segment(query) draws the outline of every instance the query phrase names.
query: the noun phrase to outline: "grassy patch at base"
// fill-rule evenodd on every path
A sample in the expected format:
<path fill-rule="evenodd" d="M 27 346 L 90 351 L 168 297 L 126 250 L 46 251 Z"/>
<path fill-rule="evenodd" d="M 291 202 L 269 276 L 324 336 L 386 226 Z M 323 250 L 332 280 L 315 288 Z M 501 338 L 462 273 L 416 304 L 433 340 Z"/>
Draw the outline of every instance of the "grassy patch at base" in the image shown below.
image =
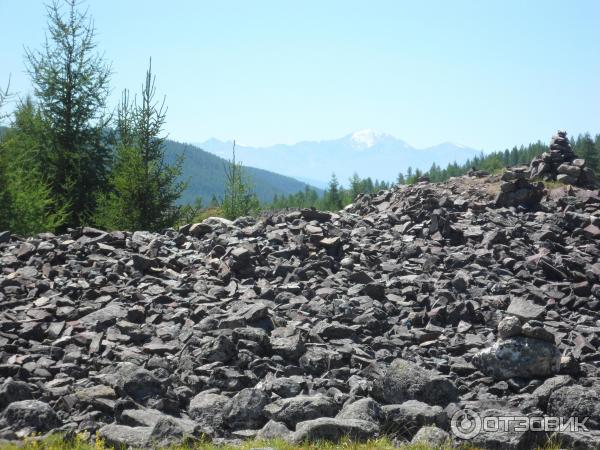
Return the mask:
<path fill-rule="evenodd" d="M 163 450 L 248 450 L 255 449 L 296 450 L 390 450 L 394 449 L 409 450 L 432 450 L 433 447 L 423 444 L 408 444 L 397 446 L 385 437 L 361 442 L 354 442 L 348 439 L 344 439 L 337 443 L 321 441 L 301 444 L 292 444 L 282 440 L 275 440 L 261 441 L 251 440 L 238 445 L 217 445 L 207 442 L 200 442 L 168 447 Z M 116 449 L 98 438 L 90 440 L 80 434 L 72 439 L 66 439 L 61 435 L 56 434 L 41 438 L 29 438 L 20 442 L 0 443 L 0 450 L 111 450 Z M 449 445 L 440 448 L 444 450 L 450 450 L 453 446 Z M 469 449 L 469 447 L 463 447 L 463 450 Z"/>
<path fill-rule="evenodd" d="M 386 437 L 382 437 L 364 442 L 356 442 L 349 439 L 343 439 L 337 443 L 325 441 L 297 444 L 292 444 L 280 439 L 262 441 L 248 440 L 239 445 L 218 445 L 208 442 L 199 442 L 162 448 L 159 450 L 264 450 L 268 449 L 281 450 L 410 450 L 481 450 L 477 447 L 471 446 L 465 443 L 457 447 L 450 443 L 437 447 L 425 444 L 398 444 Z M 106 444 L 102 439 L 96 438 L 90 439 L 82 434 L 69 439 L 60 434 L 53 434 L 42 438 L 28 438 L 18 442 L 0 442 L 0 450 L 124 450 L 124 448 L 114 447 Z M 536 450 L 556 450 L 563 448 L 556 440 L 551 438 L 548 442 Z"/>

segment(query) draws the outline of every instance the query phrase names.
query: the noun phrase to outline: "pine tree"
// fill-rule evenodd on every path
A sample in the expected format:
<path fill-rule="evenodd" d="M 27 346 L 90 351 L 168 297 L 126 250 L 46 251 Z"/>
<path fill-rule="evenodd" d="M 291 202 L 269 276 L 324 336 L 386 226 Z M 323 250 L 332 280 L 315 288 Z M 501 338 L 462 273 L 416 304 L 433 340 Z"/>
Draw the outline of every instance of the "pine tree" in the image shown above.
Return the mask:
<path fill-rule="evenodd" d="M 8 161 L 6 157 L 3 145 L 3 136 L 0 135 L 0 231 L 7 229 L 10 227 L 9 218 L 11 216 L 12 200 L 8 188 L 8 169 L 7 165 Z M 9 97 L 10 79 L 5 90 L 0 90 L 0 120 L 3 119 L 8 116 L 2 113 L 2 109 Z"/>
<path fill-rule="evenodd" d="M 0 231 L 2 231 L 10 229 L 10 219 L 13 215 L 12 210 L 13 210 L 12 197 L 9 190 L 8 176 L 9 170 L 8 163 L 8 159 L 5 153 L 4 137 L 0 137 Z"/>
<path fill-rule="evenodd" d="M 19 234 L 26 235 L 44 231 L 53 231 L 64 223 L 67 217 L 67 205 L 57 205 L 51 194 L 51 190 L 48 182 L 41 173 L 38 155 L 43 152 L 40 148 L 46 126 L 32 101 L 28 98 L 18 106 L 14 114 L 14 119 L 10 127 L 0 142 L 0 229 L 8 229 Z"/>
<path fill-rule="evenodd" d="M 362 181 L 356 172 L 355 172 L 349 180 L 351 201 L 354 201 L 358 195 L 362 192 L 363 192 L 364 188 Z"/>
<path fill-rule="evenodd" d="M 232 155 L 232 159 L 225 165 L 226 183 L 225 194 L 221 207 L 226 218 L 233 220 L 239 217 L 246 216 L 255 213 L 259 208 L 259 203 L 258 199 L 245 175 L 243 165 L 236 161 L 235 148 L 235 142 L 234 140 Z"/>
<path fill-rule="evenodd" d="M 196 219 L 200 214 L 203 208 L 203 200 L 201 196 L 196 196 L 193 203 L 189 203 L 181 207 L 180 212 L 178 219 L 178 225 L 183 225 L 193 223 L 197 221 Z"/>
<path fill-rule="evenodd" d="M 588 133 L 578 137 L 576 147 L 574 150 L 578 157 L 585 159 L 587 167 L 589 167 L 595 172 L 599 170 L 600 156 L 597 151 L 594 141 Z"/>
<path fill-rule="evenodd" d="M 0 121 L 8 117 L 8 114 L 2 112 L 2 110 L 5 105 L 11 97 L 10 86 L 10 81 L 11 83 L 10 76 L 7 85 L 5 89 L 0 89 Z"/>
<path fill-rule="evenodd" d="M 595 158 L 597 162 L 595 170 L 596 175 L 600 175 L 600 134 L 596 135 L 594 140 L 595 154 Z"/>
<path fill-rule="evenodd" d="M 45 137 L 48 145 L 41 165 L 43 178 L 49 180 L 55 203 L 69 205 L 69 226 L 79 226 L 94 209 L 97 192 L 104 188 L 108 175 L 110 156 L 110 150 L 104 141 L 104 130 L 107 122 L 104 116 L 104 110 L 109 90 L 110 69 L 95 51 L 94 28 L 86 13 L 78 11 L 76 0 L 65 0 L 66 14 L 62 13 L 59 3 L 55 0 L 48 8 L 49 36 L 42 51 L 27 50 L 26 57 L 27 67 L 33 83 L 35 95 L 44 121 L 49 125 L 49 131 Z"/>
<path fill-rule="evenodd" d="M 319 197 L 316 191 L 308 186 L 306 186 L 305 189 L 305 203 L 301 206 L 307 207 L 311 207 L 316 206 L 319 199 Z"/>
<path fill-rule="evenodd" d="M 113 173 L 110 178 L 110 193 L 100 195 L 95 220 L 98 225 L 110 229 L 121 229 L 158 231 L 175 225 L 182 210 L 175 203 L 185 188 L 185 183 L 178 180 L 182 172 L 183 156 L 179 157 L 173 166 L 165 163 L 165 137 L 161 136 L 165 121 L 166 111 L 164 100 L 159 104 L 155 99 L 156 91 L 155 82 L 150 61 L 141 93 L 141 103 L 130 102 L 128 91 L 124 91 L 117 113 L 116 127 L 117 131 L 117 150 Z"/>
<path fill-rule="evenodd" d="M 325 196 L 325 202 L 326 208 L 334 211 L 338 210 L 342 208 L 342 197 L 340 191 L 340 186 L 335 173 L 333 173 L 328 186 L 328 189 Z"/>

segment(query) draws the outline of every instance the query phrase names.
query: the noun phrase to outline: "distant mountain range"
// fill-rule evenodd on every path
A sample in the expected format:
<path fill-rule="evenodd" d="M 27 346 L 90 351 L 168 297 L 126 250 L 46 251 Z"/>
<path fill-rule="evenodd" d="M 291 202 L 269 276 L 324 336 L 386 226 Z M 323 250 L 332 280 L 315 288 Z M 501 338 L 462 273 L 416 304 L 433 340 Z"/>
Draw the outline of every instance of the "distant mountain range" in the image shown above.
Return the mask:
<path fill-rule="evenodd" d="M 238 160 L 249 166 L 258 167 L 302 180 L 319 187 L 324 188 L 334 171 L 341 184 L 347 184 L 347 180 L 355 171 L 359 176 L 386 181 L 394 181 L 400 172 L 406 173 L 409 166 L 415 169 L 428 170 L 433 162 L 443 167 L 453 162 L 462 163 L 471 158 L 480 154 L 480 150 L 449 142 L 423 149 L 418 149 L 391 135 L 371 130 L 362 130 L 334 140 L 322 141 L 304 141 L 291 145 L 275 145 L 267 147 L 255 147 L 236 145 L 236 153 Z M 230 158 L 232 149 L 232 142 L 226 142 L 215 139 L 211 139 L 205 142 L 194 144 L 204 150 L 224 158 Z"/>

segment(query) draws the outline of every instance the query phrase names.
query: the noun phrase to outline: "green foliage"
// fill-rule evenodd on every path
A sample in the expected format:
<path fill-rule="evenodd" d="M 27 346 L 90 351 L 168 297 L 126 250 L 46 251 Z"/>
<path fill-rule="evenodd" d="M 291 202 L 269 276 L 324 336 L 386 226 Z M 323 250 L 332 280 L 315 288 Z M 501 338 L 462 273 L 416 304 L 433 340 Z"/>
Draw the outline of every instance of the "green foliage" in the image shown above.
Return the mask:
<path fill-rule="evenodd" d="M 270 204 L 263 205 L 263 209 L 271 209 L 300 208 L 316 207 L 319 200 L 319 196 L 316 190 L 308 186 L 305 186 L 304 190 L 288 195 L 274 195 L 273 200 Z"/>
<path fill-rule="evenodd" d="M 5 105 L 11 97 L 10 86 L 10 76 L 7 85 L 5 89 L 0 89 L 0 121 L 8 117 L 8 114 L 2 112 L 2 110 Z"/>
<path fill-rule="evenodd" d="M 250 183 L 245 175 L 242 163 L 236 161 L 235 148 L 235 141 L 234 141 L 232 154 L 232 159 L 226 164 L 225 169 L 226 178 L 225 193 L 221 206 L 226 218 L 233 220 L 239 217 L 250 215 L 256 213 L 259 209 L 259 200 L 254 192 Z"/>
<path fill-rule="evenodd" d="M 341 187 L 336 177 L 335 173 L 333 173 L 328 186 L 328 189 L 325 194 L 324 199 L 324 207 L 329 210 L 336 211 L 342 208 L 342 194 L 340 191 Z"/>
<path fill-rule="evenodd" d="M 272 209 L 301 208 L 314 207 L 318 209 L 336 211 L 352 203 L 359 194 L 371 194 L 381 190 L 390 188 L 392 184 L 382 181 L 376 180 L 374 181 L 370 178 L 361 178 L 355 173 L 349 180 L 349 186 L 346 190 L 338 181 L 334 173 L 329 183 L 329 187 L 321 197 L 313 188 L 306 186 L 304 190 L 287 196 L 274 196 L 273 201 L 269 204 L 263 205 L 263 209 L 272 210 Z"/>
<path fill-rule="evenodd" d="M 203 202 L 202 198 L 197 196 L 193 203 L 189 204 L 183 205 L 180 209 L 178 224 L 179 226 L 186 224 L 198 222 L 197 219 L 204 209 L 203 206 Z"/>
<path fill-rule="evenodd" d="M 579 135 L 572 144 L 574 152 L 577 156 L 586 160 L 586 165 L 592 169 L 598 175 L 600 168 L 600 145 L 600 135 L 597 135 L 594 140 L 588 132 L 582 135 Z"/>
<path fill-rule="evenodd" d="M 347 437 L 343 438 L 338 442 L 323 440 L 294 444 L 281 439 L 259 440 L 247 440 L 237 444 L 213 444 L 207 439 L 201 439 L 183 444 L 165 447 L 161 447 L 162 450 L 247 450 L 261 448 L 272 448 L 278 450 L 370 450 L 374 449 L 383 450 L 431 450 L 435 448 L 439 450 L 449 450 L 455 448 L 450 441 L 435 447 L 425 443 L 405 444 L 399 444 L 389 437 L 384 436 L 376 439 L 371 439 L 364 441 L 354 441 Z M 97 436 L 93 439 L 89 439 L 82 433 L 76 433 L 73 438 L 54 433 L 44 437 L 26 439 L 22 442 L 7 442 L 0 445 L 0 450 L 112 450 L 116 448 L 108 444 L 104 440 Z M 461 450 L 471 449 L 478 450 L 474 446 L 457 447 Z M 551 447 L 546 445 L 547 450 L 561 448 L 557 445 Z"/>
<path fill-rule="evenodd" d="M 49 182 L 55 204 L 69 204 L 69 216 L 68 225 L 77 226 L 94 210 L 97 193 L 105 186 L 108 174 L 111 151 L 102 139 L 106 123 L 103 113 L 109 90 L 110 69 L 95 52 L 94 29 L 85 12 L 78 11 L 76 0 L 64 0 L 67 11 L 63 13 L 57 1 L 47 7 L 48 15 L 49 38 L 41 51 L 27 50 L 26 57 L 28 69 L 42 118 L 49 127 L 45 136 L 47 144 L 40 173 Z"/>
<path fill-rule="evenodd" d="M 39 162 L 39 154 L 43 152 L 40 147 L 44 136 L 45 123 L 31 101 L 28 99 L 19 105 L 15 113 L 11 128 L 2 137 L 0 144 L 0 229 L 8 229 L 19 234 L 31 234 L 43 231 L 53 231 L 64 223 L 67 217 L 67 207 L 56 204 L 54 200 L 48 183 L 42 174 Z"/>
<path fill-rule="evenodd" d="M 164 125 L 166 112 L 163 101 L 160 105 L 154 101 L 156 90 L 150 62 L 141 95 L 141 104 L 130 102 L 128 92 L 124 91 L 121 103 L 118 109 L 116 122 L 117 146 L 114 168 L 109 180 L 110 192 L 99 195 L 97 212 L 94 216 L 94 222 L 105 229 L 147 230 L 156 231 L 173 226 L 178 222 L 182 209 L 175 204 L 185 187 L 185 183 L 177 180 L 181 174 L 183 161 L 181 157 L 173 165 L 165 164 L 164 145 L 165 138 L 160 136 Z"/>

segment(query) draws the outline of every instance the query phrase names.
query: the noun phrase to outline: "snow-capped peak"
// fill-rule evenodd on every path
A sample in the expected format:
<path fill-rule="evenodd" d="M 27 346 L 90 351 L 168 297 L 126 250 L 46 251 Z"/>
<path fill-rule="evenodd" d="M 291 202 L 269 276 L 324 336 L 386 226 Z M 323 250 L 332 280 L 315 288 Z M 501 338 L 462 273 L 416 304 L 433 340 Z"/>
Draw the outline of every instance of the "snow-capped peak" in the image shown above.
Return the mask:
<path fill-rule="evenodd" d="M 387 135 L 387 134 L 369 129 L 367 129 L 354 132 L 351 136 L 351 140 L 353 144 L 357 147 L 368 148 L 372 147 L 382 140 L 391 136 Z"/>
<path fill-rule="evenodd" d="M 445 142 L 442 144 L 439 145 L 447 145 L 455 147 L 461 149 L 466 149 L 470 148 L 464 145 L 460 144 L 450 141 L 446 142 Z"/>

